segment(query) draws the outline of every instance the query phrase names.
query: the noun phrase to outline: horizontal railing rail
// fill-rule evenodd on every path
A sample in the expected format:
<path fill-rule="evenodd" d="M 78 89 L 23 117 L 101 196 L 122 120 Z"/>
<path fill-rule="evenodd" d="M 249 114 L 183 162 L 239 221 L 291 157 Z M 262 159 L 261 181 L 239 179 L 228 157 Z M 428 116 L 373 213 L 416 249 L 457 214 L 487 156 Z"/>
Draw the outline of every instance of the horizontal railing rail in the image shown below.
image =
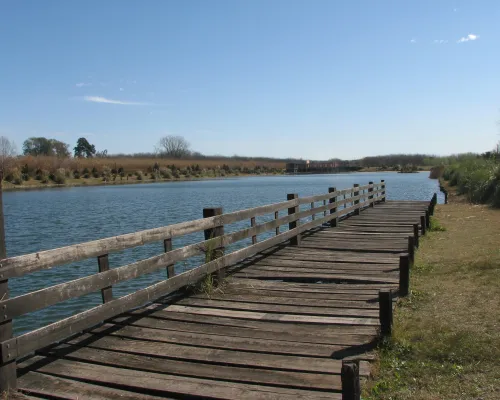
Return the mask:
<path fill-rule="evenodd" d="M 96 325 L 131 309 L 148 303 L 182 288 L 196 283 L 208 274 L 219 273 L 227 267 L 269 248 L 287 241 L 298 245 L 301 233 L 327 223 L 334 227 L 340 218 L 385 200 L 385 181 L 379 183 L 360 186 L 338 191 L 333 187 L 325 194 L 300 198 L 296 195 L 289 195 L 290 200 L 225 214 L 215 215 L 205 218 L 60 248 L 0 260 L 0 280 L 7 283 L 9 278 L 22 276 L 37 271 L 91 258 L 98 257 L 98 272 L 94 274 L 10 298 L 2 298 L 0 302 L 4 324 L 11 324 L 13 319 L 54 305 L 61 302 L 101 290 L 104 304 L 89 309 L 45 326 L 0 342 L 0 387 L 15 387 L 15 381 L 6 378 L 9 369 L 15 368 L 15 360 L 39 349 Z M 163 240 L 165 244 L 165 253 L 115 268 L 109 268 L 107 254 Z M 113 285 L 165 268 L 170 268 L 167 279 L 118 298 L 113 298 L 111 292 Z M 177 275 L 173 266 L 178 262 L 204 254 L 209 255 L 201 265 Z M 171 239 L 201 231 L 205 231 L 205 240 L 173 249 Z M 216 229 L 245 220 L 250 220 L 250 227 L 227 233 Z M 252 237 L 252 244 L 227 254 L 223 252 L 229 245 Z M 274 213 L 274 220 L 256 224 L 256 217 Z M 258 242 L 258 235 L 275 230 L 275 235 Z M 281 233 L 280 227 L 287 224 L 289 229 Z M 300 206 L 310 204 L 310 209 L 300 210 Z M 280 216 L 279 212 L 288 209 L 288 215 Z M 221 250 L 216 256 L 212 254 L 215 248 Z"/>

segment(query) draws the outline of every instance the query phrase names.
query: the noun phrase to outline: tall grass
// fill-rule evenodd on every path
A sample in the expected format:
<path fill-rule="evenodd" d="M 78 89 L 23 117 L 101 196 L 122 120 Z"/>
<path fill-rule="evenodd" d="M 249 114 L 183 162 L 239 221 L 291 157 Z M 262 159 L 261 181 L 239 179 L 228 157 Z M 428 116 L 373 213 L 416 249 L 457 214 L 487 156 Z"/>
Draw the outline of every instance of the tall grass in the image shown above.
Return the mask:
<path fill-rule="evenodd" d="M 455 163 L 446 167 L 443 173 L 443 178 L 449 182 L 450 186 L 456 186 L 458 194 L 465 194 L 470 201 L 476 203 L 483 203 L 490 204 L 495 207 L 500 207 L 500 161 L 493 159 L 485 159 L 477 158 L 475 159 L 470 159 Z"/>
<path fill-rule="evenodd" d="M 194 159 L 196 158 L 181 159 L 124 157 L 66 158 L 51 156 L 22 156 L 17 158 L 15 164 L 7 174 L 6 180 L 16 185 L 20 185 L 25 181 L 32 179 L 46 183 L 50 180 L 58 184 L 65 184 L 65 178 L 72 179 L 79 179 L 100 178 L 104 181 L 114 180 L 118 177 L 122 179 L 126 176 L 135 176 L 137 180 L 154 179 L 170 179 L 227 176 L 225 175 L 282 173 L 285 167 L 285 162 L 279 161 L 265 160 L 261 161 L 251 160 L 239 160 L 227 158 Z"/>

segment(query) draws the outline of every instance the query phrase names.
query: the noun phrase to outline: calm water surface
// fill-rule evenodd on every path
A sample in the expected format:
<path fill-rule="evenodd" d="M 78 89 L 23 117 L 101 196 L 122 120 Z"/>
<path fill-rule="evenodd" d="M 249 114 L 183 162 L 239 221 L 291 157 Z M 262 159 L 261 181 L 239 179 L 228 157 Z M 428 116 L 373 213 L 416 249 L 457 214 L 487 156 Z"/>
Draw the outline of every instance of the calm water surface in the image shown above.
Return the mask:
<path fill-rule="evenodd" d="M 7 249 L 9 257 L 166 225 L 201 218 L 203 207 L 223 207 L 225 213 L 271 203 L 285 201 L 287 193 L 298 193 L 299 197 L 327 193 L 328 187 L 347 188 L 356 183 L 364 185 L 371 181 L 378 182 L 385 178 L 388 200 L 429 200 L 435 191 L 442 202 L 437 181 L 428 179 L 428 171 L 419 174 L 369 173 L 297 176 L 248 177 L 231 179 L 148 184 L 121 186 L 68 188 L 4 193 Z M 8 281 L 12 297 L 91 274 L 97 272 L 97 260 L 92 259 L 35 273 Z M 79 297 L 14 320 L 14 326 L 17 333 L 31 330 L 101 303 L 100 292 Z M 110 264 L 112 268 L 161 253 L 164 245 L 160 242 L 110 255 Z M 113 287 L 114 296 L 119 297 L 162 280 L 167 276 L 164 270 L 134 280 L 121 283 Z M 174 248 L 203 239 L 203 232 L 174 240 Z M 193 259 L 175 266 L 177 273 L 200 264 L 201 259 Z M 250 226 L 247 220 L 226 228 L 226 232 Z M 249 241 L 239 242 L 236 248 L 245 246 Z M 273 216 L 259 218 L 258 223 L 268 220 Z M 260 235 L 259 240 L 267 236 Z"/>

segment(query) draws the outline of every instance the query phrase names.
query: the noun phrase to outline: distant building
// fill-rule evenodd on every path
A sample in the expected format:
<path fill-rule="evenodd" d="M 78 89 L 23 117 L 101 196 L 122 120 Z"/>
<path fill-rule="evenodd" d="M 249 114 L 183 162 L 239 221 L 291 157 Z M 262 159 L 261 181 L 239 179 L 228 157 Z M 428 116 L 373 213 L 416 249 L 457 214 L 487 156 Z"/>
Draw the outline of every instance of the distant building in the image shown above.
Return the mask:
<path fill-rule="evenodd" d="M 286 173 L 293 174 L 301 174 L 308 173 L 312 174 L 317 173 L 334 173 L 339 172 L 354 171 L 360 169 L 360 167 L 353 165 L 348 161 L 338 161 L 340 160 L 323 161 L 297 160 L 286 164 Z"/>

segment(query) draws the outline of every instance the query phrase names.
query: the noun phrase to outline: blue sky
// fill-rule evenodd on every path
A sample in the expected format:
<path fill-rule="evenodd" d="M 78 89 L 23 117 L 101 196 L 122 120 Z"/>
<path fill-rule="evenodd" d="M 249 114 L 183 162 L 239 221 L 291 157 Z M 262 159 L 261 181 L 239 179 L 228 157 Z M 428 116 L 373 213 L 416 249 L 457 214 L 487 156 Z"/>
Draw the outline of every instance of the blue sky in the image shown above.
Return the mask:
<path fill-rule="evenodd" d="M 195 150 L 208 154 L 317 158 L 350 158 L 398 152 L 443 154 L 490 150 L 499 139 L 500 110 L 500 1 L 335 1 L 256 1 L 24 1 L 0 0 L 0 134 L 15 140 L 19 148 L 28 136 L 53 137 L 74 145 L 78 137 L 85 136 L 100 150 L 107 149 L 109 153 L 151 152 L 160 137 L 168 134 L 185 136 Z"/>

